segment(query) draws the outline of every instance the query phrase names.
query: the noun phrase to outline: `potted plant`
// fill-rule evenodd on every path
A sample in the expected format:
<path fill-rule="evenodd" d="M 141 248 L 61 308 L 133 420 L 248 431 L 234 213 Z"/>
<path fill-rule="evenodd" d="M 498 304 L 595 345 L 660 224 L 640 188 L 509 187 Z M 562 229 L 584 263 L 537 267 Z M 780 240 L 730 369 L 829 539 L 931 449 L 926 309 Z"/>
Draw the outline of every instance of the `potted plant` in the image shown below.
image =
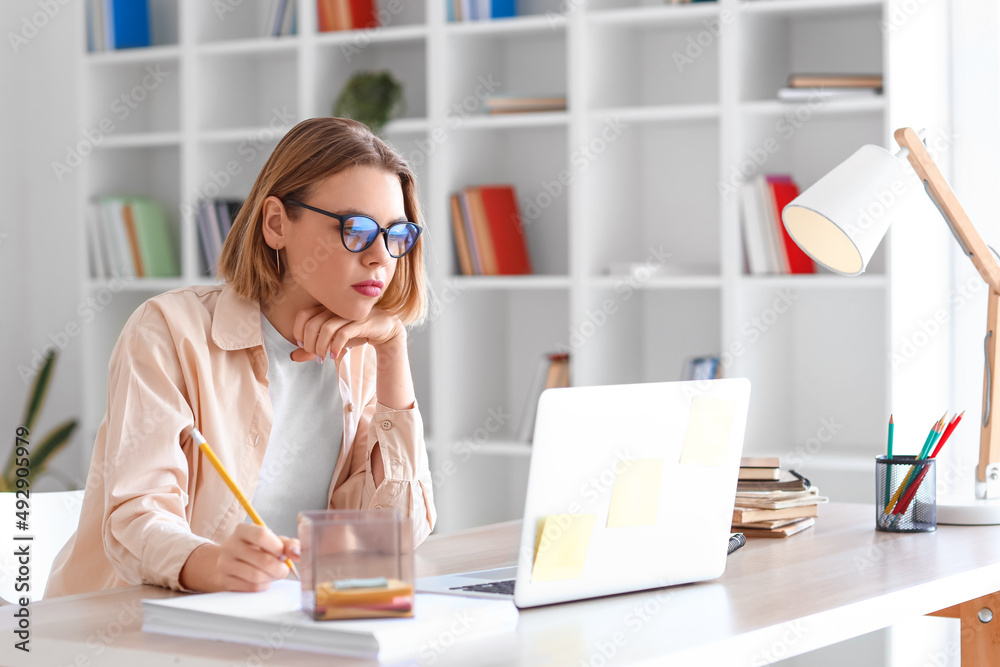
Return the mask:
<path fill-rule="evenodd" d="M 364 71 L 356 73 L 348 80 L 335 103 L 332 111 L 334 116 L 350 118 L 366 124 L 375 134 L 380 134 L 384 126 L 391 120 L 405 113 L 405 103 L 402 84 L 388 71 Z"/>
<path fill-rule="evenodd" d="M 9 458 L 0 476 L 0 492 L 10 492 L 16 490 L 18 468 L 27 468 L 27 474 L 21 476 L 28 481 L 28 489 L 34 479 L 44 472 L 51 458 L 68 444 L 77 426 L 77 420 L 69 419 L 56 427 L 43 437 L 35 439 L 31 434 L 45 400 L 56 360 L 57 353 L 53 350 L 47 354 L 43 365 L 32 386 L 21 424 L 24 430 L 18 429 L 24 439 L 33 444 L 29 452 L 28 466 L 18 465 L 18 446 L 27 447 L 24 442 L 16 439 Z"/>

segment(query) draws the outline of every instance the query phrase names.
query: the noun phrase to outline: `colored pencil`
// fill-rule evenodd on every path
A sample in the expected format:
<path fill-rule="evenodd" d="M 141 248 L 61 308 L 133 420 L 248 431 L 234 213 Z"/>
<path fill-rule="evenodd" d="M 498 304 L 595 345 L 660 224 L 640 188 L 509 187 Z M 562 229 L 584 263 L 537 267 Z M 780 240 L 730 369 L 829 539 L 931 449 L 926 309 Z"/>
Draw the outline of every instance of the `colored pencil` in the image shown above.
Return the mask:
<path fill-rule="evenodd" d="M 911 466 L 908 473 L 889 502 L 886 506 L 884 514 L 893 514 L 893 509 L 901 496 L 906 490 L 916 471 L 916 466 Z M 940 434 L 943 427 L 943 422 L 947 413 L 943 417 L 935 423 L 928 435 L 918 459 L 922 459 L 926 457 L 926 453 Z"/>
<path fill-rule="evenodd" d="M 893 514 L 904 514 L 915 496 L 930 467 L 926 465 L 911 485 L 911 487 L 903 496 L 893 512 Z M 948 425 L 929 458 L 935 458 L 960 421 L 964 411 L 952 419 Z"/>
<path fill-rule="evenodd" d="M 891 413 L 888 428 L 888 434 L 887 461 L 885 475 L 885 504 L 888 505 L 890 499 L 893 473 L 893 466 L 890 464 L 893 457 L 893 441 L 894 423 L 893 416 Z"/>
<path fill-rule="evenodd" d="M 964 414 L 964 411 L 957 415 L 949 424 L 940 440 L 931 455 L 931 458 L 935 458 L 945 443 L 951 435 L 961 420 Z"/>
<path fill-rule="evenodd" d="M 212 464 L 256 525 L 266 528 L 264 521 L 252 506 L 250 502 L 224 467 L 200 431 L 192 427 L 192 433 L 195 441 L 201 450 Z M 290 558 L 286 557 L 285 563 L 298 579 L 300 578 L 297 568 Z"/>

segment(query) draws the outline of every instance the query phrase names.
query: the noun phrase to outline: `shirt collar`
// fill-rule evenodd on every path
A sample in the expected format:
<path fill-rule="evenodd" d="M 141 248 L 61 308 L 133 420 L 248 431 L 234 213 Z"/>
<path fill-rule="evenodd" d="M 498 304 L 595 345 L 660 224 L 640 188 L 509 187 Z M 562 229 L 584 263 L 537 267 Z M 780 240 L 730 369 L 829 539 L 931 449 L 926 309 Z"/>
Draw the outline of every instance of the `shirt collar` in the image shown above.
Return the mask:
<path fill-rule="evenodd" d="M 212 327 L 212 338 L 216 345 L 225 350 L 236 350 L 263 345 L 263 335 L 261 327 L 261 312 L 258 300 L 247 300 L 241 297 L 229 284 L 225 284 L 218 299 Z"/>

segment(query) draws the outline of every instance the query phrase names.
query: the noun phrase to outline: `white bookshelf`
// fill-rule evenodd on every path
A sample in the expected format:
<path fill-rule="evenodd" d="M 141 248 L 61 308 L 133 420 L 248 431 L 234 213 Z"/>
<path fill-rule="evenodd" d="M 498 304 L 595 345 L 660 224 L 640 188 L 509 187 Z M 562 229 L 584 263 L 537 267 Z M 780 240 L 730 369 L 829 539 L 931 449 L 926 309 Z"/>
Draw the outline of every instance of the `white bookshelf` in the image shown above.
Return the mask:
<path fill-rule="evenodd" d="M 166 289 L 214 280 L 205 274 L 192 207 L 202 197 L 244 197 L 278 138 L 299 119 L 328 114 L 346 78 L 360 69 L 389 68 L 406 85 L 406 114 L 389 125 L 385 135 L 414 163 L 427 224 L 427 260 L 435 302 L 429 322 L 410 336 L 416 388 L 426 423 L 442 531 L 520 516 L 531 446 L 514 441 L 528 390 L 542 354 L 569 347 L 573 384 L 677 380 L 685 358 L 744 347 L 725 367 L 726 376 L 748 376 L 754 385 L 745 451 L 786 456 L 811 438 L 823 419 L 835 415 L 844 425 L 822 451 L 799 466 L 824 481 L 824 490 L 843 500 L 866 500 L 871 476 L 865 462 L 883 447 L 885 423 L 900 376 L 889 365 L 892 331 L 918 311 L 912 300 L 893 297 L 919 270 L 880 249 L 866 276 L 852 280 L 829 275 L 748 277 L 742 267 L 738 196 L 720 196 L 719 187 L 770 136 L 781 144 L 760 171 L 791 173 L 804 188 L 865 142 L 892 146 L 891 129 L 901 125 L 940 128 L 948 122 L 945 80 L 925 68 L 944 51 L 945 1 L 929 1 L 899 29 L 884 36 L 877 25 L 900 0 L 726 0 L 682 6 L 658 6 L 635 0 L 591 0 L 562 15 L 557 0 L 522 0 L 517 18 L 471 23 L 446 23 L 444 0 L 404 0 L 386 27 L 368 31 L 317 33 L 314 0 L 297 0 L 297 35 L 261 38 L 264 3 L 240 2 L 220 20 L 211 4 L 197 0 L 152 0 L 153 48 L 86 55 L 80 47 L 81 125 L 86 130 L 110 115 L 109 104 L 154 66 L 170 73 L 112 132 L 82 167 L 80 211 L 93 195 L 143 193 L 165 204 L 181 259 L 182 277 L 118 282 L 90 278 L 81 243 L 83 296 L 112 296 L 100 315 L 82 334 L 85 352 L 83 436 L 86 460 L 105 406 L 107 361 L 122 324 L 143 300 Z M 456 277 L 447 197 L 464 186 L 488 182 L 513 183 L 518 189 L 535 276 Z M 804 105 L 777 102 L 775 93 L 790 72 L 883 72 L 887 91 L 880 98 L 832 101 L 812 110 L 787 138 L 778 126 Z M 567 112 L 485 116 L 475 92 L 485 78 L 502 94 L 567 94 Z M 676 269 L 645 280 L 607 273 L 612 264 L 654 261 L 665 252 Z M 892 244 L 919 245 L 931 253 L 935 236 L 917 228 L 893 231 Z M 686 52 L 692 38 L 704 42 L 694 60 L 678 69 L 673 54 Z M 795 304 L 770 322 L 774 303 L 784 295 Z M 767 330 L 748 334 L 763 316 Z M 567 186 L 558 182 L 564 169 L 573 177 Z"/>

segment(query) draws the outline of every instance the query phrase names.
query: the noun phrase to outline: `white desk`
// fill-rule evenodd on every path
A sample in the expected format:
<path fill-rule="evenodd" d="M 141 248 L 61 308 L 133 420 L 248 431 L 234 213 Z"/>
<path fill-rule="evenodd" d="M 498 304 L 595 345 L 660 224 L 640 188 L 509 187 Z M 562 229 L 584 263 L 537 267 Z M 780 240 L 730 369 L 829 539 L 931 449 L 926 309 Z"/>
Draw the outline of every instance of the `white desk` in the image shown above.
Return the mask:
<path fill-rule="evenodd" d="M 930 534 L 891 534 L 875 532 L 873 506 L 832 504 L 821 507 L 816 527 L 784 540 L 757 539 L 730 557 L 724 577 L 710 582 L 521 611 L 517 633 L 464 646 L 441 649 L 432 662 L 436 665 L 605 665 L 609 656 L 618 665 L 654 660 L 677 665 L 761 665 L 884 628 L 897 622 L 986 596 L 998 618 L 962 636 L 984 653 L 975 664 L 982 666 L 1000 664 L 1000 592 L 1000 527 L 942 527 Z M 163 588 L 139 587 L 43 601 L 32 607 L 31 655 L 14 650 L 12 607 L 0 609 L 0 665 L 135 667 L 184 666 L 372 664 L 367 662 L 278 649 L 274 651 L 222 642 L 188 641 L 141 632 L 141 598 L 173 596 Z M 417 576 L 515 564 L 520 522 L 511 522 L 428 539 L 417 551 Z M 963 658 L 972 661 L 970 649 L 963 648 Z M 978 610 L 983 600 L 965 608 Z"/>

